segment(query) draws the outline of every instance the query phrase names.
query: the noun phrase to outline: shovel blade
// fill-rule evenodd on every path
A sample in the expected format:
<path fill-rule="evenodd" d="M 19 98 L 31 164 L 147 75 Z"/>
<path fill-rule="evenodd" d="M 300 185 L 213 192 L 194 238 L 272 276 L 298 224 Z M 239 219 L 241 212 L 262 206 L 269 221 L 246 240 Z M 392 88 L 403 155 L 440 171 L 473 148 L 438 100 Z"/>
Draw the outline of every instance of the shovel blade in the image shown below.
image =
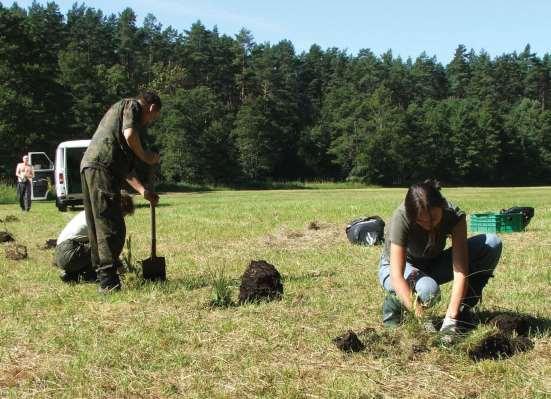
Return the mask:
<path fill-rule="evenodd" d="M 164 257 L 155 257 L 153 258 L 149 258 L 142 261 L 142 267 L 143 277 L 145 280 L 156 281 L 166 281 L 166 263 Z"/>

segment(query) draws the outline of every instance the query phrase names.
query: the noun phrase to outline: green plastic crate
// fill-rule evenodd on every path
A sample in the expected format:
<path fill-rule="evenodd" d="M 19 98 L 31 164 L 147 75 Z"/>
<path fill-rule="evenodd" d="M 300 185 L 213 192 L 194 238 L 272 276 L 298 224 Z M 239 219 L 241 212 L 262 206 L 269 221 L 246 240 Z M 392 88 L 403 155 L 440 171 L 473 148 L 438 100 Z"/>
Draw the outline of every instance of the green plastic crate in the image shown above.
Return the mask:
<path fill-rule="evenodd" d="M 502 233 L 519 232 L 524 230 L 523 219 L 522 213 L 503 214 L 501 213 L 487 212 L 489 213 L 479 213 L 470 215 L 470 230 L 474 232 L 495 233 Z"/>

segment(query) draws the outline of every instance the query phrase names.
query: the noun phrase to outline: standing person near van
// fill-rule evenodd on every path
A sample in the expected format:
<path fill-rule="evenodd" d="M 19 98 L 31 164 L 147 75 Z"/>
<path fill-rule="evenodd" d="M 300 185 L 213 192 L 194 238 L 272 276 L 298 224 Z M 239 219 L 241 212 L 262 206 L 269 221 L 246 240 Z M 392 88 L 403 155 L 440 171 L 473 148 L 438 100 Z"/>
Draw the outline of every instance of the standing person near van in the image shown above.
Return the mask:
<path fill-rule="evenodd" d="M 81 175 L 85 213 L 88 226 L 92 265 L 96 270 L 101 292 L 107 292 L 121 288 L 117 269 L 120 262 L 119 258 L 125 242 L 126 229 L 120 203 L 120 194 L 121 186 L 124 180 L 153 205 L 158 204 L 159 196 L 150 188 L 146 188 L 133 172 L 137 158 L 150 166 L 159 163 L 160 157 L 158 153 L 143 150 L 141 137 L 145 134 L 147 127 L 160 116 L 161 100 L 155 93 L 147 92 L 137 99 L 123 99 L 113 105 L 103 117 L 81 161 Z"/>
<path fill-rule="evenodd" d="M 17 178 L 17 196 L 19 200 L 20 206 L 23 211 L 29 211 L 31 207 L 31 189 L 32 179 L 34 176 L 34 171 L 33 167 L 29 163 L 29 158 L 27 154 L 22 157 L 22 162 L 17 164 L 15 174 Z"/>
<path fill-rule="evenodd" d="M 467 230 L 465 213 L 446 200 L 441 194 L 439 184 L 431 179 L 421 183 L 412 185 L 407 192 L 404 203 L 395 210 L 386 233 L 385 248 L 381 257 L 379 273 L 380 283 L 387 292 L 383 305 L 383 323 L 387 326 L 395 326 L 399 324 L 404 310 L 408 310 L 417 317 L 422 317 L 425 309 L 433 304 L 440 296 L 440 285 L 453 280 L 451 295 L 441 330 L 448 341 L 456 334 L 462 331 L 472 317 L 470 311 L 480 300 L 483 289 L 492 275 L 501 255 L 502 245 L 501 240 L 494 234 L 482 234 L 467 238 Z M 446 240 L 451 237 L 451 247 L 445 250 Z"/>

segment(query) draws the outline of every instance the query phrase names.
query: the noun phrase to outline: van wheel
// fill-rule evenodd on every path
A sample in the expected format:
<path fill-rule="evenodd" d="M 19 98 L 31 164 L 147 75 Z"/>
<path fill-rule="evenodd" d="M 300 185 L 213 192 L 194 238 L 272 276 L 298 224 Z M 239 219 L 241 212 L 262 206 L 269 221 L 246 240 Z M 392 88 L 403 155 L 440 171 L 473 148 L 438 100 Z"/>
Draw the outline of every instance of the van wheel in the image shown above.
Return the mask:
<path fill-rule="evenodd" d="M 62 212 L 66 212 L 67 210 L 67 205 L 65 203 L 61 202 L 60 201 L 56 199 L 56 205 L 59 211 Z"/>

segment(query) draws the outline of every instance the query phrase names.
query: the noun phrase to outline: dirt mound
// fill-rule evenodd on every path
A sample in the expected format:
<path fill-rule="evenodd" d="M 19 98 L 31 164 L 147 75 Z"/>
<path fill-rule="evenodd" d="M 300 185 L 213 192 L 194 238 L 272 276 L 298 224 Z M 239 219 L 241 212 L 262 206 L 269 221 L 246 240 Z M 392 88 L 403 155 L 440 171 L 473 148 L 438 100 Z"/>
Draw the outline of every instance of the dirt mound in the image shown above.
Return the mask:
<path fill-rule="evenodd" d="M 5 231 L 0 231 L 0 243 L 11 242 L 15 241 L 14 237 L 9 233 Z"/>
<path fill-rule="evenodd" d="M 26 246 L 18 244 L 9 244 L 11 245 L 5 247 L 5 256 L 7 259 L 14 260 L 22 260 L 28 257 Z"/>
<path fill-rule="evenodd" d="M 321 228 L 321 226 L 319 222 L 315 220 L 308 224 L 308 229 L 311 230 L 320 230 Z"/>
<path fill-rule="evenodd" d="M 281 276 L 275 267 L 263 260 L 254 261 L 253 259 L 250 263 L 242 276 L 239 295 L 239 303 L 241 304 L 249 301 L 270 300 L 280 298 L 283 293 L 283 286 Z"/>
<path fill-rule="evenodd" d="M 513 337 L 510 335 L 499 332 L 490 335 L 481 340 L 475 347 L 468 351 L 468 354 L 471 359 L 477 361 L 486 359 L 490 359 L 494 360 L 507 358 L 517 353 L 529 350 L 533 348 L 533 343 L 528 337 Z"/>
<path fill-rule="evenodd" d="M 517 316 L 506 314 L 501 314 L 491 318 L 488 322 L 488 324 L 493 325 L 501 332 L 505 334 L 510 334 L 515 333 L 521 336 L 527 336 L 530 330 L 530 322 L 527 317 Z"/>
<path fill-rule="evenodd" d="M 361 342 L 355 332 L 349 329 L 346 333 L 333 339 L 332 342 L 336 345 L 339 350 L 346 352 L 357 352 L 361 351 L 365 349 L 365 345 Z"/>
<path fill-rule="evenodd" d="M 56 247 L 57 243 L 57 240 L 55 239 L 49 239 L 45 241 L 43 245 L 39 246 L 39 249 L 46 250 L 52 249 Z"/>
<path fill-rule="evenodd" d="M 344 240 L 340 232 L 340 227 L 336 225 L 316 221 L 312 221 L 302 229 L 292 229 L 284 225 L 279 227 L 273 232 L 261 238 L 263 244 L 270 247 L 300 249 L 316 247 L 325 247 L 333 245 L 338 242 Z"/>

